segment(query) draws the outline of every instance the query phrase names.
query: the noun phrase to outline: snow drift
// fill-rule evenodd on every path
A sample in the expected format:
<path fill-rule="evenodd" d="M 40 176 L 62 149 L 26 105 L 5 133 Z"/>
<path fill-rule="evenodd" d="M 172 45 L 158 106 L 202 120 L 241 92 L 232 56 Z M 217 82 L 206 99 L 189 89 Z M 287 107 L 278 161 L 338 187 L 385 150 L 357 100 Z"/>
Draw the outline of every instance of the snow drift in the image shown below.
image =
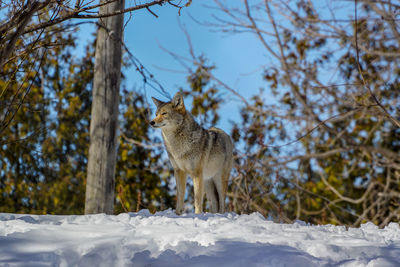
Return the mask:
<path fill-rule="evenodd" d="M 171 209 L 151 215 L 146 209 L 136 213 L 122 214 L 115 216 L 101 214 L 78 216 L 67 216 L 0 214 L 0 266 L 7 266 L 225 266 L 377 266 L 400 266 L 400 224 L 392 223 L 382 230 L 370 222 L 358 228 L 349 228 L 329 225 L 313 226 L 300 222 L 292 224 L 279 224 L 266 220 L 261 214 L 239 215 L 230 213 L 222 214 L 186 214 L 178 217 Z"/>

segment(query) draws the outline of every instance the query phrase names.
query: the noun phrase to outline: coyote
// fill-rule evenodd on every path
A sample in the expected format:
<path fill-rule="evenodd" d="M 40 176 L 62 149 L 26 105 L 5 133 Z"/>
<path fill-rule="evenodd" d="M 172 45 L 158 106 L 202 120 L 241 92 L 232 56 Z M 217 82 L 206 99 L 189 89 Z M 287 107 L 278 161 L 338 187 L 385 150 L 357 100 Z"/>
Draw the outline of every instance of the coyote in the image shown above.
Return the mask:
<path fill-rule="evenodd" d="M 176 180 L 177 198 L 176 213 L 181 214 L 184 209 L 184 200 L 187 175 L 193 179 L 194 189 L 194 199 L 195 213 L 201 213 L 203 210 L 203 198 L 205 190 L 210 212 L 217 213 L 225 213 L 225 200 L 228 182 L 232 166 L 232 157 L 233 145 L 230 136 L 226 134 L 223 130 L 213 127 L 208 130 L 206 130 L 199 125 L 185 108 L 182 94 L 178 91 L 171 102 L 163 102 L 155 98 L 151 98 L 157 107 L 156 116 L 150 123 L 153 128 L 161 128 L 164 142 L 169 158 L 174 170 L 174 175 Z"/>

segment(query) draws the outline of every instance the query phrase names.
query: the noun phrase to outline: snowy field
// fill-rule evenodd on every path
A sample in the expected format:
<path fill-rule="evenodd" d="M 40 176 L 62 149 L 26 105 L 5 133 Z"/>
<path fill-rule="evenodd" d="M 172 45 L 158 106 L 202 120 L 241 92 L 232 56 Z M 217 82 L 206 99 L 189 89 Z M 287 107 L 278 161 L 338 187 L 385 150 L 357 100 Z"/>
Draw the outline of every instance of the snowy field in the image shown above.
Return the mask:
<path fill-rule="evenodd" d="M 48 216 L 5 214 L 0 214 L 0 266 L 208 266 L 244 266 L 248 267 L 257 266 L 375 266 L 379 267 L 392 266 L 400 266 L 400 226 L 395 222 L 383 229 L 379 229 L 371 223 L 364 224 L 359 228 L 348 228 L 328 225 L 322 226 L 311 226 L 301 222 L 290 224 L 279 224 L 266 220 L 258 213 L 247 215 L 225 214 L 221 215 L 205 214 L 199 215 L 189 214 L 178 216 L 170 210 L 151 215 L 146 209 L 137 213 L 123 214 L 115 216 L 101 214 L 80 216 Z"/>

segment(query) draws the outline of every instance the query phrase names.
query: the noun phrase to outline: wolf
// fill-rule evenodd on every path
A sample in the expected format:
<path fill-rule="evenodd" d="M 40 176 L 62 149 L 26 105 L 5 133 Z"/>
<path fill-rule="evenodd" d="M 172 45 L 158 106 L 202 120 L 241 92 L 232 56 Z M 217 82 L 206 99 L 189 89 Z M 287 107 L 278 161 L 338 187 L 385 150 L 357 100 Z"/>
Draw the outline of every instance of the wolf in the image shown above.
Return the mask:
<path fill-rule="evenodd" d="M 190 113 L 186 110 L 182 94 L 178 91 L 173 98 L 172 101 L 164 102 L 152 97 L 152 99 L 157 108 L 156 116 L 149 124 L 155 128 L 161 128 L 162 136 L 167 153 L 174 170 L 174 175 L 176 180 L 177 198 L 176 213 L 181 214 L 184 209 L 184 200 L 187 175 L 193 179 L 194 189 L 194 199 L 195 213 L 203 213 L 203 200 L 205 192 L 210 212 L 215 213 L 225 213 L 225 200 L 233 159 L 233 144 L 230 136 L 220 129 L 213 127 L 207 130 L 203 128 L 198 124 Z"/>

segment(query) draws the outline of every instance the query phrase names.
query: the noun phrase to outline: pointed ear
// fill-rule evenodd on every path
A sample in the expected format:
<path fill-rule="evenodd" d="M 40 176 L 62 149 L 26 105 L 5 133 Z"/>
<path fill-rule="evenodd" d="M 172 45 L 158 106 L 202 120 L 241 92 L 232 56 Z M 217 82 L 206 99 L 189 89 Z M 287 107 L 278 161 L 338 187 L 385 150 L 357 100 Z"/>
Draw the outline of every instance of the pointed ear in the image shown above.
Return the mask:
<path fill-rule="evenodd" d="M 172 103 L 172 104 L 175 108 L 179 110 L 182 109 L 184 110 L 185 109 L 183 97 L 181 93 L 182 92 L 177 92 L 173 98 Z"/>
<path fill-rule="evenodd" d="M 157 108 L 163 104 L 165 103 L 153 97 L 152 98 L 152 99 Z"/>

